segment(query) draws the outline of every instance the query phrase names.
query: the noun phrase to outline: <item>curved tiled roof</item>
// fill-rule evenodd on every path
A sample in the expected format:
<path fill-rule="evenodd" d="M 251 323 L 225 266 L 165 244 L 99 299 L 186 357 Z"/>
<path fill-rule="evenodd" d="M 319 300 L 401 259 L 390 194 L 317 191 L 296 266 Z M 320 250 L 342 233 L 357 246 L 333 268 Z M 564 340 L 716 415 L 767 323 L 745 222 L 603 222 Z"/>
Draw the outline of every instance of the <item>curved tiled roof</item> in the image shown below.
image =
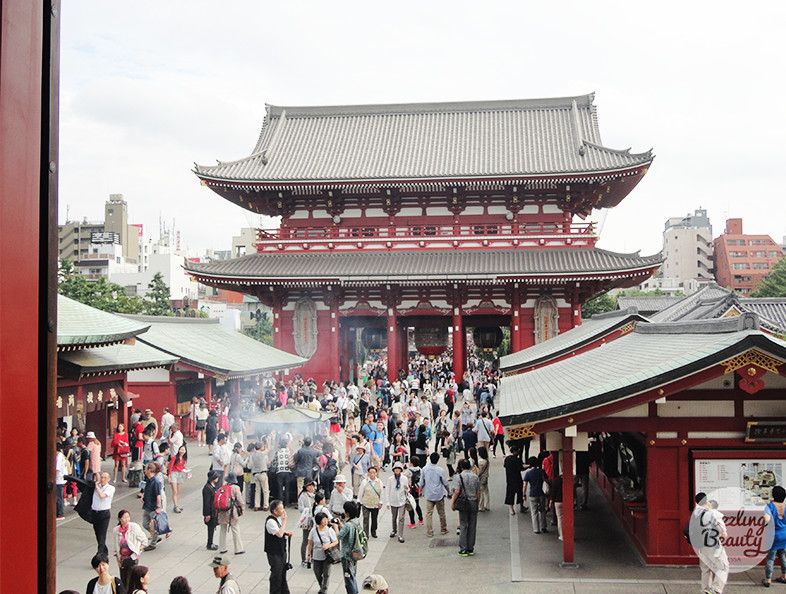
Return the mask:
<path fill-rule="evenodd" d="M 240 282 L 297 280 L 302 279 L 325 280 L 345 282 L 406 282 L 411 281 L 533 279 L 548 277 L 595 277 L 601 275 L 635 273 L 660 265 L 662 261 L 661 254 L 644 257 L 634 254 L 622 254 L 595 248 L 571 248 L 567 249 L 524 249 L 417 251 L 286 253 L 258 253 L 235 259 L 205 263 L 185 262 L 186 271 L 197 276 L 218 279 L 232 279 Z"/>
<path fill-rule="evenodd" d="M 286 107 L 268 106 L 261 133 L 252 154 L 245 158 L 212 166 L 195 165 L 194 172 L 203 179 L 263 183 L 372 181 L 536 176 L 617 171 L 645 164 L 654 159 L 651 151 L 636 154 L 602 147 L 593 93 L 582 96 L 548 99 L 470 102 L 308 107 Z"/>
<path fill-rule="evenodd" d="M 117 343 L 136 336 L 144 332 L 149 328 L 149 324 L 141 323 L 120 317 L 114 314 L 100 310 L 76 301 L 62 295 L 58 295 L 57 334 L 57 342 L 59 350 L 71 350 L 88 346 L 105 345 Z"/>

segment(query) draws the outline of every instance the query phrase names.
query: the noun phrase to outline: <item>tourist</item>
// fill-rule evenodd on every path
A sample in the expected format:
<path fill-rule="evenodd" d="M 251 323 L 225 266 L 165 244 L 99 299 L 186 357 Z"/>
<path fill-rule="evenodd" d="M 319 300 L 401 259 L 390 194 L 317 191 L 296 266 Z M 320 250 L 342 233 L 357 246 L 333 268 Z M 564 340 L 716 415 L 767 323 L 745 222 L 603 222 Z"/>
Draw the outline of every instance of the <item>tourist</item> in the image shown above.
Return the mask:
<path fill-rule="evenodd" d="M 192 590 L 189 584 L 187 579 L 183 576 L 176 576 L 170 584 L 168 594 L 192 594 Z"/>
<path fill-rule="evenodd" d="M 108 472 L 102 472 L 97 475 L 98 480 L 93 491 L 92 503 L 91 507 L 93 528 L 97 543 L 97 554 L 108 555 L 108 549 L 106 545 L 106 537 L 111 517 L 111 507 L 113 498 L 115 491 L 115 487 L 109 484 L 110 477 Z"/>
<path fill-rule="evenodd" d="M 246 457 L 247 457 L 247 453 L 244 449 L 242 442 L 235 442 L 232 448 L 232 452 L 230 456 L 229 466 L 230 472 L 234 473 L 237 479 L 237 483 L 242 496 L 244 486 L 244 482 L 243 478 L 246 467 L 248 463 Z"/>
<path fill-rule="evenodd" d="M 181 446 L 185 445 L 184 437 L 179 423 L 174 423 L 169 427 L 168 448 L 169 459 L 174 458 Z"/>
<path fill-rule="evenodd" d="M 255 443 L 254 449 L 250 455 L 251 472 L 255 485 L 254 499 L 252 503 L 254 510 L 258 511 L 262 510 L 267 511 L 270 498 L 270 492 L 268 476 L 269 462 L 269 452 L 266 438 Z"/>
<path fill-rule="evenodd" d="M 478 511 L 490 511 L 489 477 L 490 471 L 490 463 L 488 457 L 488 451 L 486 447 L 482 446 L 477 448 L 477 474 L 480 484 L 478 506 Z"/>
<path fill-rule="evenodd" d="M 693 531 L 700 530 L 703 536 L 696 537 L 692 534 L 691 542 L 698 557 L 701 571 L 701 580 L 702 594 L 721 594 L 725 588 L 729 572 L 729 564 L 728 557 L 723 547 L 722 540 L 727 537 L 726 528 L 722 515 L 717 509 L 717 502 L 708 499 L 704 493 L 698 493 L 695 498 L 696 504 L 691 520 Z"/>
<path fill-rule="evenodd" d="M 465 457 L 469 457 L 469 450 L 477 446 L 477 435 L 474 430 L 474 424 L 470 421 L 465 425 L 465 428 L 461 435 L 463 449 Z"/>
<path fill-rule="evenodd" d="M 155 436 L 156 428 L 151 425 L 147 428 L 143 430 L 142 437 L 142 460 L 144 465 L 154 461 L 155 459 L 160 453 L 159 445 L 155 440 Z"/>
<path fill-rule="evenodd" d="M 331 566 L 331 562 L 327 558 L 326 551 L 340 545 L 334 529 L 329 526 L 329 518 L 327 514 L 321 511 L 314 515 L 314 525 L 309 532 L 308 538 L 307 559 L 312 566 L 319 587 L 318 594 L 326 594 L 328 589 Z"/>
<path fill-rule="evenodd" d="M 377 475 L 377 468 L 371 465 L 368 469 L 367 476 L 361 483 L 358 492 L 357 498 L 362 508 L 363 516 L 363 528 L 365 532 L 373 538 L 377 538 L 377 522 L 379 510 L 382 506 L 382 500 L 383 484 Z"/>
<path fill-rule="evenodd" d="M 333 516 L 336 517 L 343 518 L 344 503 L 353 499 L 353 492 L 351 487 L 347 486 L 346 476 L 341 475 L 337 475 L 334 481 L 334 488 L 329 498 L 328 505 Z"/>
<path fill-rule="evenodd" d="M 400 462 L 406 464 L 408 457 L 408 452 L 403 433 L 399 431 L 400 432 L 394 432 L 391 446 L 390 447 L 390 458 L 393 463 Z"/>
<path fill-rule="evenodd" d="M 357 562 L 352 555 L 353 549 L 357 540 L 357 534 L 360 528 L 358 517 L 360 513 L 360 506 L 356 503 L 352 501 L 347 501 L 344 505 L 344 514 L 347 520 L 339 532 L 337 537 L 341 544 L 342 564 L 346 594 L 358 594 L 358 587 L 356 579 L 356 574 Z"/>
<path fill-rule="evenodd" d="M 774 486 L 772 490 L 772 501 L 768 503 L 764 510 L 764 519 L 767 524 L 774 522 L 774 539 L 765 559 L 765 578 L 761 581 L 765 587 L 769 587 L 772 580 L 775 556 L 779 559 L 781 570 L 781 575 L 773 581 L 786 585 L 786 502 L 786 490 L 781 486 Z"/>
<path fill-rule="evenodd" d="M 551 481 L 549 497 L 550 501 L 549 505 L 553 510 L 557 523 L 558 537 L 561 542 L 563 539 L 563 476 L 561 472 Z"/>
<path fill-rule="evenodd" d="M 309 437 L 305 437 L 301 448 L 293 455 L 294 467 L 294 471 L 297 482 L 297 488 L 298 492 L 302 491 L 306 481 L 315 479 L 314 472 L 320 453 L 312 447 L 312 439 Z"/>
<path fill-rule="evenodd" d="M 319 477 L 319 487 L 326 493 L 332 493 L 334 482 L 339 470 L 339 462 L 337 454 L 334 451 L 334 446 L 329 442 L 325 442 L 322 447 L 322 454 L 317 460 L 317 464 Z"/>
<path fill-rule="evenodd" d="M 211 470 L 208 473 L 207 481 L 202 490 L 202 510 L 203 520 L 207 528 L 207 543 L 206 548 L 209 550 L 218 550 L 218 545 L 214 544 L 214 535 L 217 524 L 217 511 L 215 510 L 214 503 L 215 494 L 218 488 L 218 484 L 219 480 L 222 476 L 220 472 Z"/>
<path fill-rule="evenodd" d="M 109 572 L 109 566 L 107 554 L 99 553 L 92 558 L 91 565 L 98 575 L 89 581 L 86 588 L 86 594 L 96 594 L 106 592 L 110 592 L 113 594 L 125 594 L 125 589 L 121 580 L 117 577 L 113 577 Z"/>
<path fill-rule="evenodd" d="M 181 486 L 187 478 L 187 462 L 188 458 L 187 447 L 183 443 L 179 448 L 174 457 L 171 461 L 168 467 L 168 475 L 172 490 L 173 509 L 174 513 L 181 513 L 183 508 L 179 506 L 179 498 Z"/>
<path fill-rule="evenodd" d="M 407 477 L 402 475 L 404 467 L 400 461 L 393 464 L 393 475 L 388 479 L 387 490 L 387 508 L 391 510 L 391 521 L 392 529 L 390 535 L 391 538 L 397 536 L 400 543 L 404 543 L 404 528 L 405 508 L 410 487 Z"/>
<path fill-rule="evenodd" d="M 130 511 L 121 509 L 118 515 L 118 524 L 113 530 L 113 552 L 119 567 L 120 577 L 123 584 L 127 583 L 131 569 L 138 564 L 138 560 L 149 541 L 139 524 L 131 521 Z"/>
<path fill-rule="evenodd" d="M 303 486 L 298 496 L 298 509 L 300 516 L 297 526 L 297 528 L 301 529 L 303 538 L 301 544 L 301 566 L 307 567 L 306 552 L 308 545 L 309 534 L 313 526 L 313 511 L 316 487 L 316 483 L 312 480 L 308 480 Z"/>
<path fill-rule="evenodd" d="M 457 455 L 457 447 L 456 442 L 451 432 L 445 429 L 442 434 L 442 442 L 441 455 L 445 460 L 449 475 L 449 478 L 452 478 L 455 472 L 454 467 Z"/>
<path fill-rule="evenodd" d="M 220 528 L 219 541 L 219 553 L 222 554 L 227 552 L 226 544 L 227 532 L 231 531 L 233 540 L 234 554 L 239 555 L 245 553 L 239 530 L 239 518 L 243 513 L 245 509 L 241 492 L 237 484 L 237 477 L 232 473 L 227 474 L 225 484 L 231 486 L 231 500 L 229 504 L 229 508 L 225 510 L 217 509 L 217 523 Z"/>
<path fill-rule="evenodd" d="M 195 431 L 196 429 L 198 447 L 204 447 L 206 443 L 206 428 L 209 415 L 209 411 L 205 402 L 201 402 L 196 409 L 194 414 L 195 418 Z"/>
<path fill-rule="evenodd" d="M 64 510 L 64 493 L 66 485 L 66 477 L 69 473 L 67 460 L 63 452 L 63 444 L 59 442 L 56 445 L 55 471 L 56 470 L 55 484 L 56 500 L 56 519 L 59 520 L 65 519 Z"/>
<path fill-rule="evenodd" d="M 497 458 L 496 457 L 497 446 L 500 445 L 501 446 L 502 454 L 506 456 L 505 451 L 504 428 L 499 418 L 499 412 L 497 412 L 493 421 L 494 430 L 493 439 L 492 449 L 493 453 L 493 457 Z"/>
<path fill-rule="evenodd" d="M 147 567 L 138 565 L 131 569 L 128 579 L 128 582 L 125 586 L 125 590 L 127 594 L 144 594 L 148 592 L 149 576 Z"/>
<path fill-rule="evenodd" d="M 547 477 L 544 470 L 540 467 L 538 459 L 534 457 L 530 457 L 527 461 L 528 466 L 530 467 L 524 475 L 523 482 L 524 498 L 528 503 L 531 516 L 532 526 L 534 534 L 539 534 L 548 532 L 546 524 L 546 498 L 543 492 L 543 484 Z"/>
<path fill-rule="evenodd" d="M 433 537 L 433 513 L 435 506 L 439 515 L 440 525 L 440 531 L 443 535 L 448 533 L 444 505 L 444 500 L 450 489 L 448 482 L 446 478 L 444 469 L 438 466 L 439 454 L 435 452 L 429 457 L 429 463 L 425 465 L 421 472 L 420 478 L 417 485 L 421 491 L 423 496 L 426 500 L 426 529 L 428 537 Z"/>
<path fill-rule="evenodd" d="M 112 441 L 114 469 L 114 475 L 111 483 L 116 483 L 119 470 L 122 482 L 127 482 L 126 474 L 127 472 L 127 462 L 130 451 L 130 446 L 129 437 L 125 430 L 125 426 L 121 423 L 117 425 Z"/>
<path fill-rule="evenodd" d="M 89 453 L 89 472 L 86 478 L 98 482 L 101 469 L 101 444 L 92 431 L 89 431 L 86 436 L 87 445 L 86 446 Z"/>
<path fill-rule="evenodd" d="M 216 594 L 240 594 L 240 589 L 237 583 L 229 571 L 230 558 L 225 555 L 218 555 L 213 558 L 209 565 L 213 570 L 214 576 L 220 580 L 219 588 Z"/>
<path fill-rule="evenodd" d="M 453 493 L 451 504 L 451 509 L 459 512 L 459 527 L 460 543 L 459 556 L 473 556 L 476 536 L 479 490 L 479 481 L 477 476 L 470 471 L 470 462 L 464 458 L 458 462 L 458 473 L 454 476 L 452 485 Z M 456 506 L 460 495 L 466 502 L 461 510 Z"/>
<path fill-rule="evenodd" d="M 212 449 L 212 470 L 220 471 L 225 478 L 230 471 L 230 462 L 232 453 L 227 443 L 227 438 L 225 433 L 219 433 L 216 439 L 216 445 Z"/>
<path fill-rule="evenodd" d="M 510 515 L 515 515 L 514 505 L 518 502 L 522 513 L 526 510 L 524 504 L 524 490 L 522 474 L 523 472 L 523 465 L 519 455 L 519 450 L 517 445 L 511 444 L 509 450 L 510 454 L 505 457 L 503 464 L 505 469 L 506 485 L 505 504 L 509 506 L 510 510 Z"/>
<path fill-rule="evenodd" d="M 283 502 L 279 500 L 273 500 L 270 505 L 270 513 L 265 524 L 265 536 L 264 547 L 270 567 L 269 594 L 290 594 L 286 576 L 287 539 L 291 539 L 292 532 L 286 530 L 287 514 Z"/>
<path fill-rule="evenodd" d="M 351 466 L 352 486 L 354 492 L 358 494 L 360 485 L 366 475 L 371 464 L 370 456 L 368 454 L 366 450 L 366 446 L 361 444 L 355 444 L 355 453 L 350 462 Z"/>
<path fill-rule="evenodd" d="M 410 505 L 408 509 L 409 519 L 408 527 L 412 528 L 416 528 L 415 519 L 415 513 L 418 517 L 418 523 L 423 524 L 423 514 L 420 505 L 420 489 L 419 485 L 421 474 L 421 459 L 417 456 L 412 456 L 405 467 L 404 474 L 408 479 L 411 486 L 410 493 L 415 503 L 414 508 Z"/>
<path fill-rule="evenodd" d="M 278 448 L 274 453 L 271 461 L 271 465 L 276 477 L 276 483 L 277 487 L 276 492 L 277 498 L 284 502 L 285 506 L 289 505 L 296 501 L 297 496 L 294 491 L 296 486 L 292 471 L 295 463 L 286 438 L 279 439 Z"/>
<path fill-rule="evenodd" d="M 169 407 L 163 407 L 163 413 L 161 419 L 161 436 L 162 440 L 170 441 L 169 436 L 170 438 L 171 429 L 175 422 L 175 417 L 170 411 Z"/>
<path fill-rule="evenodd" d="M 205 441 L 208 447 L 208 454 L 213 455 L 214 444 L 218 435 L 218 413 L 215 409 L 211 409 L 208 414 L 205 429 Z"/>
<path fill-rule="evenodd" d="M 156 516 L 163 511 L 163 490 L 162 483 L 157 478 L 159 471 L 158 465 L 153 462 L 149 462 L 145 467 L 146 482 L 144 487 L 142 500 L 143 504 L 143 526 L 150 532 L 150 543 L 144 550 L 154 550 L 159 540 L 156 529 Z"/>
<path fill-rule="evenodd" d="M 487 451 L 493 438 L 495 430 L 492 421 L 489 420 L 487 411 L 482 411 L 474 429 L 477 434 L 477 447 L 484 447 Z"/>

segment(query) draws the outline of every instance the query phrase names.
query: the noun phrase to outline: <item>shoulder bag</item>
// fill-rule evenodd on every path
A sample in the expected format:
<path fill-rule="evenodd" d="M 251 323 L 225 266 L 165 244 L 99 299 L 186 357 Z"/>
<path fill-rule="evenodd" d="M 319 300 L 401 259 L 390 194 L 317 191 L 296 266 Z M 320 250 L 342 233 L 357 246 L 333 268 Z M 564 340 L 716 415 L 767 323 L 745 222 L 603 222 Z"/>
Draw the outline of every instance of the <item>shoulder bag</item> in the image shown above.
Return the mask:
<path fill-rule="evenodd" d="M 461 482 L 461 487 L 455 501 L 453 505 L 454 509 L 458 511 L 467 511 L 469 508 L 469 502 L 468 498 L 466 494 L 465 487 L 463 481 L 463 477 L 459 473 L 460 484 Z"/>
<path fill-rule="evenodd" d="M 341 557 L 340 546 L 335 546 L 323 551 L 325 552 L 326 561 L 330 564 L 336 564 L 341 562 Z M 321 534 L 317 528 L 315 528 L 316 531 L 321 543 L 325 544 L 323 540 Z"/>

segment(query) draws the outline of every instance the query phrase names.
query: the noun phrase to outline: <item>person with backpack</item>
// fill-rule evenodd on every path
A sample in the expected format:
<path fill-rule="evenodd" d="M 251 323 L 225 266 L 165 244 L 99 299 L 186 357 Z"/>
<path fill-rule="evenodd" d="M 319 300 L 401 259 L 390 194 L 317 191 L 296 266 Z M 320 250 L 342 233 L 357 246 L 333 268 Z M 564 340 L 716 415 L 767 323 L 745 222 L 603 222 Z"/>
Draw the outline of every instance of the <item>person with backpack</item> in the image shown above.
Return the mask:
<path fill-rule="evenodd" d="M 295 467 L 295 474 L 297 481 L 297 488 L 298 492 L 302 491 L 305 482 L 315 478 L 315 474 L 314 470 L 317 466 L 317 460 L 320 455 L 320 453 L 312 447 L 312 439 L 306 436 L 303 440 L 303 445 L 294 455 L 293 459 Z"/>
<path fill-rule="evenodd" d="M 337 538 L 341 544 L 342 564 L 346 594 L 359 594 L 356 577 L 357 561 L 364 558 L 368 551 L 367 537 L 359 522 L 360 506 L 353 501 L 346 501 L 344 505 L 344 514 L 347 520 L 339 532 Z"/>
<path fill-rule="evenodd" d="M 214 507 L 217 512 L 217 523 L 220 528 L 219 543 L 219 554 L 227 552 L 226 538 L 228 530 L 232 532 L 234 550 L 234 554 L 237 555 L 245 553 L 238 526 L 240 517 L 245 510 L 242 495 L 237 483 L 236 475 L 230 472 L 226 477 L 226 483 L 218 488 L 214 500 Z"/>
<path fill-rule="evenodd" d="M 233 415 L 230 425 L 231 432 L 230 435 L 230 442 L 236 443 L 240 443 L 242 448 L 244 441 L 244 422 L 242 418 L 238 412 L 237 414 Z"/>
<path fill-rule="evenodd" d="M 319 484 L 322 491 L 328 494 L 332 492 L 335 480 L 339 470 L 337 457 L 334 453 L 334 449 L 332 443 L 326 442 L 322 448 L 323 454 L 318 458 L 317 463 L 319 471 Z"/>
<path fill-rule="evenodd" d="M 265 523 L 265 532 L 264 549 L 270 566 L 269 589 L 270 594 L 289 594 L 289 589 L 286 577 L 287 565 L 286 561 L 287 553 L 287 539 L 291 539 L 293 533 L 287 530 L 287 514 L 283 502 L 279 500 L 273 500 L 270 505 L 270 514 Z"/>
<path fill-rule="evenodd" d="M 295 500 L 296 496 L 295 491 L 295 482 L 292 471 L 294 464 L 293 457 L 287 443 L 286 439 L 279 440 L 279 446 L 273 457 L 273 469 L 276 473 L 277 493 L 279 499 L 283 502 L 285 506 L 292 504 Z"/>

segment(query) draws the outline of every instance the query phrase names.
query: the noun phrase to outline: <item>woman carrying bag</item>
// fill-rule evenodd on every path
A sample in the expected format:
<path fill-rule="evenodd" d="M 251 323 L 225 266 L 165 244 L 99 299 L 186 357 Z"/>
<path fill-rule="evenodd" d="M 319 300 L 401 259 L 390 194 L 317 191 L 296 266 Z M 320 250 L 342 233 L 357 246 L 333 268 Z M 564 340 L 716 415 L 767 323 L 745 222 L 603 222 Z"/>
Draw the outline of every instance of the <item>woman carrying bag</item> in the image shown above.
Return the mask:
<path fill-rule="evenodd" d="M 326 594 L 329 583 L 331 565 L 341 561 L 341 553 L 338 540 L 334 529 L 329 526 L 328 516 L 323 512 L 318 512 L 314 519 L 315 524 L 309 533 L 308 542 L 307 560 L 311 563 L 315 576 L 320 587 L 319 594 Z"/>

